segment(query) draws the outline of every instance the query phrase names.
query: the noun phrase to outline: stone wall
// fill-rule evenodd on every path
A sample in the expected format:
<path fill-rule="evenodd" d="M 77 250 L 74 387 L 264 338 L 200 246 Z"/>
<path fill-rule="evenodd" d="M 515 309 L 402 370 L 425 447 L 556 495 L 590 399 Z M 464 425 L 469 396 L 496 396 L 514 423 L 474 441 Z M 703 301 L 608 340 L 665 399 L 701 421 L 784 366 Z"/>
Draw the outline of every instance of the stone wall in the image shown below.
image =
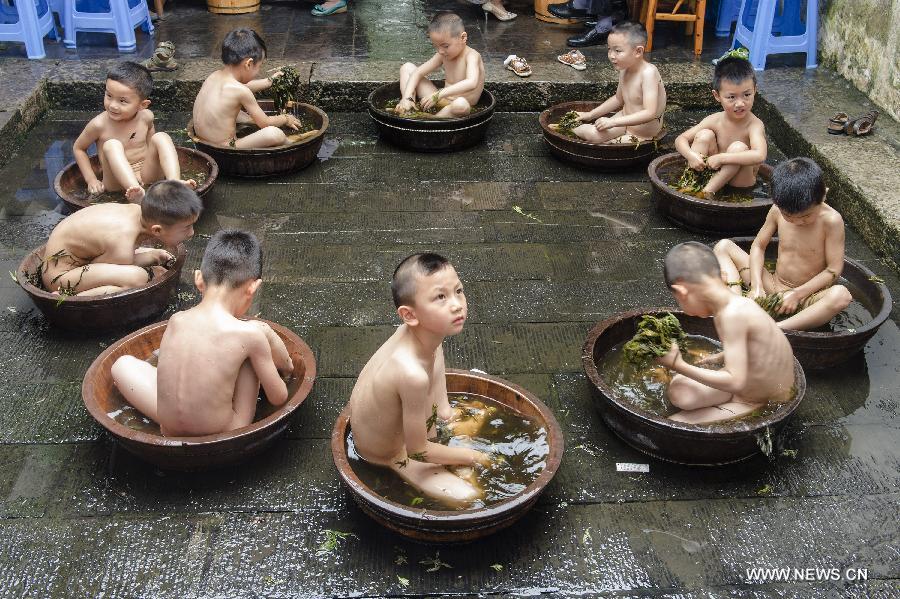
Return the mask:
<path fill-rule="evenodd" d="M 820 15 L 819 50 L 822 63 L 833 68 L 849 80 L 896 119 L 900 120 L 900 0 L 820 0 Z"/>

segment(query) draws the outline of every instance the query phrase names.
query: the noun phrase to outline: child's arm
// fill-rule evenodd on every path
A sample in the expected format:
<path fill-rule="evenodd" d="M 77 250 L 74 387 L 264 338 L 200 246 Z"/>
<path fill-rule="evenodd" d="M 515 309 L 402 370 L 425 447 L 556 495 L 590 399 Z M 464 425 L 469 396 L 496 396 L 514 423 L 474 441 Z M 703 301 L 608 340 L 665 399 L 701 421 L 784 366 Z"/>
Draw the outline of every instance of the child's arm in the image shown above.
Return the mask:
<path fill-rule="evenodd" d="M 749 254 L 750 282 L 750 290 L 749 297 L 754 299 L 767 296 L 762 280 L 765 263 L 765 251 L 772 238 L 777 232 L 777 225 L 780 212 L 776 206 L 772 206 L 767 214 L 766 220 L 752 243 Z"/>
<path fill-rule="evenodd" d="M 239 92 L 239 100 L 241 105 L 252 120 L 255 125 L 261 129 L 270 126 L 281 127 L 286 126 L 299 131 L 300 122 L 293 114 L 266 115 L 259 105 L 250 89 L 244 86 Z"/>
<path fill-rule="evenodd" d="M 133 259 L 130 263 L 141 267 L 161 265 L 167 264 L 170 260 L 174 260 L 174 256 L 165 249 L 155 248 L 137 248 L 143 251 L 134 250 Z"/>
<path fill-rule="evenodd" d="M 814 276 L 807 282 L 783 294 L 782 303 L 779 309 L 779 313 L 790 314 L 796 311 L 802 301 L 811 295 L 834 284 L 842 272 L 844 264 L 845 229 L 842 217 L 836 211 L 825 223 L 825 257 L 826 265 L 825 269 Z"/>
<path fill-rule="evenodd" d="M 716 115 L 710 115 L 693 127 L 684 132 L 675 139 L 675 149 L 685 158 L 692 169 L 699 170 L 706 168 L 704 157 L 691 149 L 691 145 L 698 132 L 704 129 L 711 129 Z"/>
<path fill-rule="evenodd" d="M 720 153 L 710 157 L 707 161 L 709 167 L 716 170 L 727 164 L 746 166 L 758 165 L 765 161 L 767 156 L 767 145 L 764 126 L 761 121 L 757 120 L 749 126 L 749 133 L 750 149 L 739 152 L 726 152 L 724 148 L 719 148 Z"/>
<path fill-rule="evenodd" d="M 423 371 L 404 371 L 398 375 L 403 416 L 403 433 L 407 454 L 412 459 L 433 464 L 473 466 L 477 464 L 488 465 L 491 458 L 485 453 L 463 447 L 450 447 L 427 440 L 427 424 L 431 415 L 432 405 L 428 394 L 429 376 Z"/>
<path fill-rule="evenodd" d="M 271 354 L 275 365 L 279 372 L 285 373 L 289 373 L 293 371 L 293 363 L 289 353 L 281 337 L 265 322 L 258 320 L 253 321 L 264 333 L 270 346 Z"/>
<path fill-rule="evenodd" d="M 748 326 L 745 318 L 729 315 L 717 322 L 717 328 L 722 340 L 724 364 L 720 370 L 712 370 L 698 367 L 687 363 L 681 356 L 677 343 L 673 342 L 669 353 L 655 360 L 660 364 L 680 374 L 713 388 L 738 395 L 745 391 L 748 375 L 748 361 L 747 348 Z"/>
<path fill-rule="evenodd" d="M 401 89 L 401 97 L 400 101 L 394 109 L 398 112 L 405 112 L 411 109 L 416 101 L 416 89 L 421 80 L 430 73 L 438 69 L 442 64 L 442 57 L 436 53 L 433 57 L 418 67 L 410 76 L 404 89 Z"/>
<path fill-rule="evenodd" d="M 254 94 L 270 88 L 273 84 L 275 77 L 281 76 L 282 72 L 279 70 L 266 78 L 252 80 L 244 85 Z"/>
<path fill-rule="evenodd" d="M 435 360 L 435 370 L 432 397 L 433 404 L 437 406 L 437 416 L 443 420 L 450 420 L 453 415 L 453 411 L 449 403 L 446 384 L 445 357 L 444 359 L 443 345 L 438 348 Z"/>
<path fill-rule="evenodd" d="M 274 406 L 280 406 L 288 401 L 288 392 L 286 384 L 279 374 L 274 361 L 272 349 L 265 333 L 255 326 L 247 335 L 247 345 L 248 357 L 261 386 L 265 392 L 267 400 Z"/>
<path fill-rule="evenodd" d="M 620 94 L 620 89 L 617 89 L 617 93 L 606 100 L 596 108 L 588 112 L 579 113 L 579 119 L 584 122 L 588 122 L 593 121 L 608 114 L 619 110 L 624 106 L 624 102 Z"/>
<path fill-rule="evenodd" d="M 427 110 L 436 104 L 442 98 L 454 96 L 459 96 L 474 90 L 478 87 L 481 57 L 476 52 L 471 52 L 466 58 L 466 69 L 465 78 L 457 82 L 439 89 L 430 97 L 422 100 L 422 107 Z"/>
<path fill-rule="evenodd" d="M 102 182 L 96 177 L 90 163 L 90 158 L 87 153 L 89 146 L 98 141 L 101 134 L 101 126 L 98 120 L 101 117 L 94 117 L 87 125 L 75 141 L 73 145 L 73 152 L 75 160 L 91 194 L 103 193 L 104 189 Z M 97 148 L 98 152 L 101 148 Z"/>
<path fill-rule="evenodd" d="M 632 114 L 626 115 L 621 115 L 607 119 L 597 125 L 598 130 L 604 130 L 613 127 L 624 127 L 644 124 L 656 119 L 659 112 L 658 107 L 659 97 L 657 79 L 659 74 L 653 69 L 645 69 L 641 76 L 641 84 L 643 100 L 642 109 Z M 620 94 L 620 90 L 617 90 L 617 98 Z M 607 113 L 603 113 L 598 116 L 603 116 Z"/>

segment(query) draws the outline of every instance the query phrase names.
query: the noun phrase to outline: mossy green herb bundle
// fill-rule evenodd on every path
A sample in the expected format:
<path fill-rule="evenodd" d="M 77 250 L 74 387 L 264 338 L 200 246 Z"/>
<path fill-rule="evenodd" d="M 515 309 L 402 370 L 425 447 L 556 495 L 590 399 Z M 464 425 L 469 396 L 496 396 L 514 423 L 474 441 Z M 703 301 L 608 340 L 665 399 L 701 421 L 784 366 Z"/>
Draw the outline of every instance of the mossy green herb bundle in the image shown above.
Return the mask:
<path fill-rule="evenodd" d="M 300 87 L 301 79 L 300 75 L 294 67 L 290 66 L 286 66 L 279 69 L 281 71 L 281 75 L 272 79 L 272 85 L 270 90 L 274 103 L 276 111 L 280 113 L 283 112 L 288 102 L 296 101 Z"/>
<path fill-rule="evenodd" d="M 655 358 L 663 356 L 669 352 L 673 341 L 683 346 L 686 335 L 677 318 L 672 314 L 668 312 L 658 316 L 650 314 L 642 317 L 637 326 L 637 333 L 623 346 L 623 355 L 629 362 L 640 365 L 649 363 Z"/>
<path fill-rule="evenodd" d="M 557 127 L 557 131 L 561 134 L 570 137 L 577 137 L 574 132 L 574 129 L 583 124 L 578 115 L 578 112 L 574 111 L 569 111 L 560 120 Z"/>

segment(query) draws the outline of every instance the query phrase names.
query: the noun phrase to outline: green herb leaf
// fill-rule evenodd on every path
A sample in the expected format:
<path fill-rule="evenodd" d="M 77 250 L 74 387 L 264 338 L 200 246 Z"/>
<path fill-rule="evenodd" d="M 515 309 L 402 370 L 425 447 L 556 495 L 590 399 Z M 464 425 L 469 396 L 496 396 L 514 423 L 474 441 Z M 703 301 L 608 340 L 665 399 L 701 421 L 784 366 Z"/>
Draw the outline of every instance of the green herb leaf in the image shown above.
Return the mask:
<path fill-rule="evenodd" d="M 419 505 L 424 502 L 424 498 L 422 497 L 415 497 L 411 500 L 410 505 L 413 506 Z"/>
<path fill-rule="evenodd" d="M 410 454 L 408 454 L 408 458 L 417 461 L 425 461 L 427 453 L 424 451 L 420 451 L 422 452 L 417 452 Z"/>
<path fill-rule="evenodd" d="M 499 572 L 503 570 L 503 565 L 498 563 L 497 563 L 490 565 L 490 569 L 491 568 L 497 572 Z"/>
<path fill-rule="evenodd" d="M 425 570 L 428 572 L 434 572 L 439 570 L 442 568 L 452 568 L 451 564 L 441 561 L 438 550 L 433 558 L 426 558 L 420 561 L 419 563 L 426 566 L 430 566 Z"/>
<path fill-rule="evenodd" d="M 430 430 L 434 427 L 438 417 L 437 414 L 437 408 L 436 404 L 432 404 L 431 414 L 426 420 L 426 431 Z"/>
<path fill-rule="evenodd" d="M 397 575 L 397 578 L 400 585 L 405 588 L 409 586 L 410 582 L 408 578 L 405 578 L 401 576 Z"/>
<path fill-rule="evenodd" d="M 350 532 L 345 532 L 329 529 L 325 529 L 322 534 L 323 539 L 316 552 L 316 556 L 320 556 L 328 554 L 334 551 L 340 543 L 343 540 L 349 537 L 356 537 L 356 535 Z"/>
<path fill-rule="evenodd" d="M 677 318 L 672 313 L 666 313 L 660 316 L 649 314 L 642 317 L 638 324 L 636 334 L 623 347 L 623 356 L 629 362 L 640 365 L 648 364 L 652 359 L 668 354 L 673 341 L 683 345 L 686 336 Z"/>

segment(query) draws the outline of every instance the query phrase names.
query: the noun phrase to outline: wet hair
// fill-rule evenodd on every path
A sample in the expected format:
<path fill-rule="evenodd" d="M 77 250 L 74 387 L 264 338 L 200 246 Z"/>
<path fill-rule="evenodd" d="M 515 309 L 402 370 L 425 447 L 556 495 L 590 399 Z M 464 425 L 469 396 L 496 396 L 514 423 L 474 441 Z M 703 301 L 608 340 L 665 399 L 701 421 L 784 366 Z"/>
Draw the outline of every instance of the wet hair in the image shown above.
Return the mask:
<path fill-rule="evenodd" d="M 267 52 L 266 44 L 262 39 L 253 29 L 245 28 L 238 28 L 228 33 L 223 40 L 222 45 L 221 57 L 224 64 L 231 65 L 236 65 L 249 57 L 258 63 L 267 56 Z"/>
<path fill-rule="evenodd" d="M 755 73 L 750 62 L 742 58 L 735 56 L 729 56 L 719 61 L 715 67 L 713 81 L 713 88 L 718 92 L 721 88 L 722 82 L 725 81 L 737 85 L 749 79 L 753 81 L 754 86 L 758 85 Z"/>
<path fill-rule="evenodd" d="M 435 253 L 415 253 L 402 260 L 393 273 L 391 288 L 394 303 L 397 308 L 403 305 L 412 305 L 416 290 L 416 275 L 428 276 L 448 266 L 450 262 L 444 257 Z"/>
<path fill-rule="evenodd" d="M 719 278 L 721 274 L 719 263 L 714 253 L 707 245 L 694 241 L 688 241 L 677 245 L 671 248 L 664 259 L 664 278 L 666 285 L 670 288 L 678 282 L 697 283 L 702 282 L 704 277 Z"/>
<path fill-rule="evenodd" d="M 141 100 L 147 99 L 151 94 L 153 87 L 153 80 L 150 71 L 145 67 L 133 61 L 124 61 L 114 65 L 107 73 L 106 79 L 116 81 L 125 85 L 137 93 Z"/>
<path fill-rule="evenodd" d="M 453 12 L 446 11 L 442 11 L 435 14 L 430 23 L 427 32 L 428 34 L 440 32 L 444 32 L 449 33 L 452 37 L 457 37 L 465 31 L 464 24 L 461 18 Z"/>
<path fill-rule="evenodd" d="M 203 208 L 202 203 L 195 191 L 180 181 L 168 180 L 163 180 L 150 185 L 141 203 L 142 218 L 152 224 L 173 225 L 199 215 Z"/>
<path fill-rule="evenodd" d="M 824 202 L 826 190 L 822 169 L 811 158 L 797 157 L 778 164 L 773 171 L 771 184 L 773 202 L 779 209 L 788 214 L 794 214 L 802 212 L 815 205 Z"/>
<path fill-rule="evenodd" d="M 260 243 L 254 234 L 239 230 L 219 230 L 210 240 L 205 250 L 200 267 L 204 282 L 208 285 L 218 286 L 228 284 L 233 289 L 249 281 L 260 279 L 262 275 L 262 251 Z"/>
<path fill-rule="evenodd" d="M 635 47 L 640 46 L 646 47 L 648 36 L 645 28 L 639 23 L 628 21 L 621 21 L 614 25 L 610 33 L 622 35 L 625 37 L 629 44 Z"/>

